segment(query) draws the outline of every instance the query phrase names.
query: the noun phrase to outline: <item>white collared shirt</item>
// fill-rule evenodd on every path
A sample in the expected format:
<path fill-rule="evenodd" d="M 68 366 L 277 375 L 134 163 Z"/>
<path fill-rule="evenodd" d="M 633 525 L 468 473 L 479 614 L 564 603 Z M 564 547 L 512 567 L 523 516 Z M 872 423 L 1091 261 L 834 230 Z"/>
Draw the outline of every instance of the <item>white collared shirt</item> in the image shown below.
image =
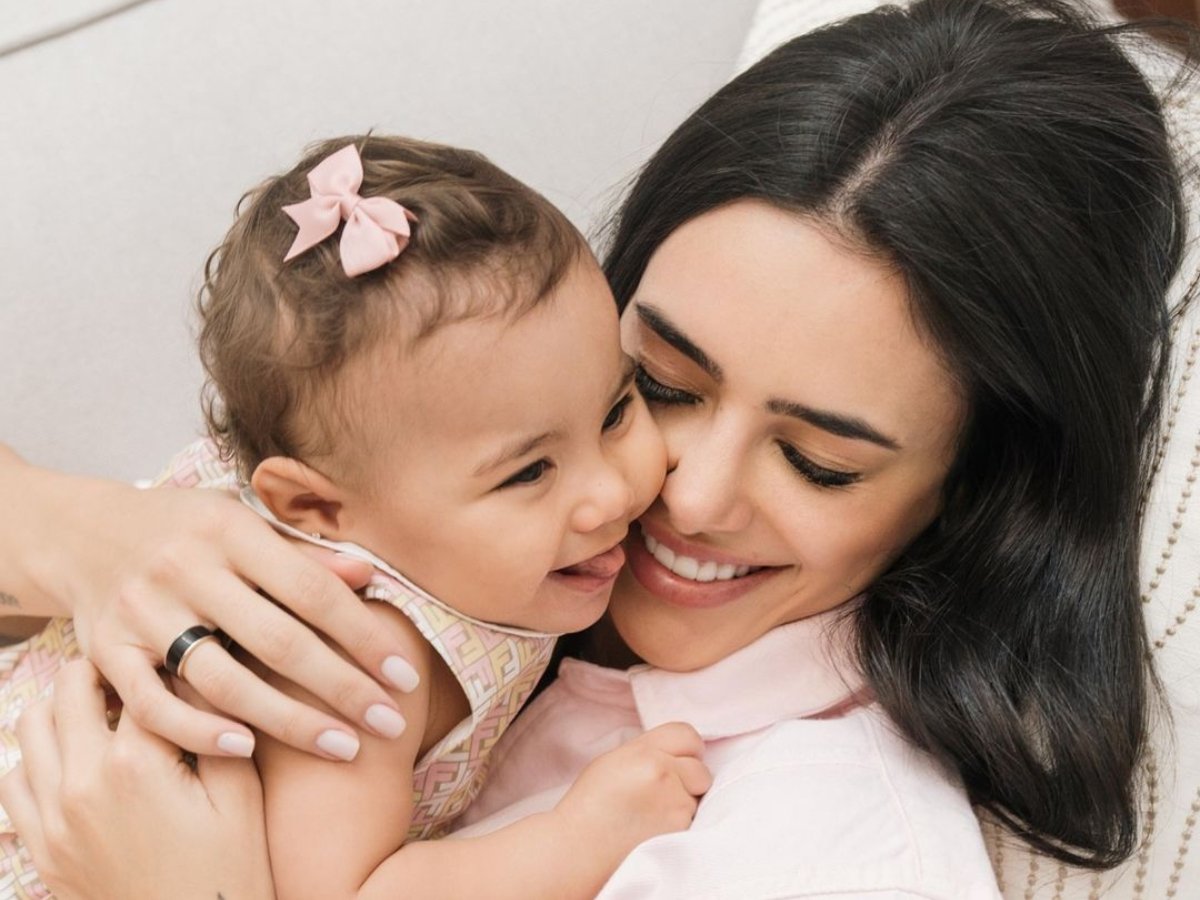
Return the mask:
<path fill-rule="evenodd" d="M 861 704 L 861 678 L 831 648 L 828 614 L 778 627 L 754 643 L 707 668 L 687 674 L 641 666 L 622 672 L 571 659 L 564 660 L 557 679 L 518 719 L 495 750 L 488 783 L 464 817 L 462 835 L 486 833 L 529 814 L 553 808 L 588 761 L 651 728 L 669 721 L 689 721 L 706 740 L 705 761 L 715 778 L 688 831 L 654 837 L 634 850 L 602 890 L 601 898 L 682 898 L 697 900 L 774 898 L 992 900 L 1000 897 L 976 819 L 957 779 L 900 737 L 876 704 Z"/>

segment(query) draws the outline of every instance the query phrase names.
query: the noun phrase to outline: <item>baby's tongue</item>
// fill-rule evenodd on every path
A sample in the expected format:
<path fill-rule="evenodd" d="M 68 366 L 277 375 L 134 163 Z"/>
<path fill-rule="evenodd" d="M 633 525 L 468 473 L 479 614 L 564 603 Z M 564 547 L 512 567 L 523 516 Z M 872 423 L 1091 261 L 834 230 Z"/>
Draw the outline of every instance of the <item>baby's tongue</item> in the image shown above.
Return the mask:
<path fill-rule="evenodd" d="M 624 552 L 622 546 L 618 545 L 603 553 L 566 568 L 558 570 L 561 574 L 586 576 L 607 577 L 616 573 L 624 562 Z"/>

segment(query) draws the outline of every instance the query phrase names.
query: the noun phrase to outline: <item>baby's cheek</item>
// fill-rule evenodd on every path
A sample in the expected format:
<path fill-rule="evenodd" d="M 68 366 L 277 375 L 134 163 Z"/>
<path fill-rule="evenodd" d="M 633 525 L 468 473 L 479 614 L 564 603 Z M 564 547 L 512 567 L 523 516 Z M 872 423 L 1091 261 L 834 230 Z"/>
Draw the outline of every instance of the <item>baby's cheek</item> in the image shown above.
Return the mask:
<path fill-rule="evenodd" d="M 665 476 L 665 453 L 654 429 L 646 427 L 643 421 L 637 421 L 625 436 L 618 449 L 619 456 L 617 465 L 629 491 L 631 504 L 627 512 L 630 519 L 635 518 L 648 508 L 657 496 Z"/>

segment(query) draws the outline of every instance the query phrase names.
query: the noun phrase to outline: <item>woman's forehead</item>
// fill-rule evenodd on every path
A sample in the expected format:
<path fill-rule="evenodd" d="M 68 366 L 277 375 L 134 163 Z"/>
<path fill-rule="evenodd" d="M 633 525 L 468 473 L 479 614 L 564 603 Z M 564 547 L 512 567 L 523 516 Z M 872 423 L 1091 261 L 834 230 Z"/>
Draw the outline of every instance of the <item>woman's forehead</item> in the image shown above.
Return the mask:
<path fill-rule="evenodd" d="M 882 260 L 854 250 L 817 223 L 758 201 L 739 201 L 692 219 L 673 232 L 653 254 L 633 299 L 679 330 L 718 367 L 731 386 L 758 396 L 763 403 L 779 400 L 858 416 L 906 445 L 940 444 L 939 433 L 955 433 L 962 416 L 961 393 L 936 350 L 913 321 L 904 277 Z M 626 319 L 642 318 L 632 306 Z"/>

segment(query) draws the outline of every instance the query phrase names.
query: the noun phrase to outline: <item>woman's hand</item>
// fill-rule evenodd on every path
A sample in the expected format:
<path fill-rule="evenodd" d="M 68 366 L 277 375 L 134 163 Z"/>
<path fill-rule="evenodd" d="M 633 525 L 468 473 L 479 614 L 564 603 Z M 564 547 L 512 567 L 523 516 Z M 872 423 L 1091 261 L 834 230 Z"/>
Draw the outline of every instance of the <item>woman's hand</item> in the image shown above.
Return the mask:
<path fill-rule="evenodd" d="M 252 761 L 201 757 L 195 772 L 181 758 L 181 751 L 123 716 L 115 734 L 107 728 L 104 693 L 97 670 L 85 660 L 68 665 L 56 679 L 54 697 L 26 710 L 17 727 L 24 762 L 0 781 L 0 800 L 30 851 L 40 875 L 59 900 L 192 900 L 270 900 L 274 897 L 263 817 L 262 793 Z"/>
<path fill-rule="evenodd" d="M 10 456 L 0 460 L 0 483 L 20 494 L 7 509 L 24 511 L 18 528 L 0 524 L 0 560 L 28 572 L 19 589 L 60 600 L 60 612 L 73 615 L 81 646 L 122 698 L 127 712 L 145 728 L 195 753 L 244 756 L 252 752 L 253 736 L 246 726 L 217 714 L 198 711 L 166 690 L 157 673 L 171 642 L 186 628 L 199 624 L 221 629 L 262 663 L 322 699 L 339 714 L 365 726 L 377 706 L 396 708 L 382 687 L 331 648 L 303 623 L 325 634 L 368 671 L 398 689 L 412 689 L 416 674 L 375 625 L 374 618 L 342 580 L 361 585 L 369 575 L 370 567 L 322 552 L 319 558 L 294 546 L 238 501 L 217 492 L 166 488 L 143 491 L 116 483 L 65 476 L 36 469 Z M 358 742 L 355 732 L 333 716 L 301 704 L 264 683 L 212 640 L 196 647 L 187 664 L 187 680 L 214 708 L 301 750 L 336 759 L 352 756 Z M 257 593 L 259 586 L 287 610 Z"/>

